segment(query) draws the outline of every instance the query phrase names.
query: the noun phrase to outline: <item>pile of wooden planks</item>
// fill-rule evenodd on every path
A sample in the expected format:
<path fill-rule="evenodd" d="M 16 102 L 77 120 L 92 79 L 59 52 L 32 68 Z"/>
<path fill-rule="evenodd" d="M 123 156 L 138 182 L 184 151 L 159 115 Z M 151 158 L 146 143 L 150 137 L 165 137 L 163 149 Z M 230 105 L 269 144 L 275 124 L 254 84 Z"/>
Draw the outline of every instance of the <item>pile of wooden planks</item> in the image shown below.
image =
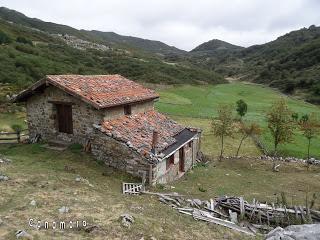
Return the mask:
<path fill-rule="evenodd" d="M 249 203 L 241 197 L 219 197 L 211 199 L 208 201 L 203 201 L 199 199 L 191 199 L 178 194 L 171 194 L 148 192 L 144 191 L 140 193 L 155 195 L 159 197 L 159 201 L 176 209 L 179 213 L 191 216 L 196 220 L 199 220 L 220 225 L 249 235 L 254 235 L 259 232 L 264 233 L 272 229 L 277 226 L 287 226 L 292 224 L 315 223 L 320 222 L 320 211 L 306 208 L 301 206 L 297 207 L 275 206 L 275 204 L 262 204 L 254 200 L 252 204 Z"/>

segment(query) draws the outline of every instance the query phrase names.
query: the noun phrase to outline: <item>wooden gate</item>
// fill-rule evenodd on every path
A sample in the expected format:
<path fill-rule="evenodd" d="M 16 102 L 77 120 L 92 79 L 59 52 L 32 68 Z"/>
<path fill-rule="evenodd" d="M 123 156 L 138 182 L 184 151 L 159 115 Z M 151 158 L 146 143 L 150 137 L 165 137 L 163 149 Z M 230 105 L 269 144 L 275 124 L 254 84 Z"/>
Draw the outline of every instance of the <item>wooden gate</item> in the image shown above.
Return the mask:
<path fill-rule="evenodd" d="M 123 187 L 122 191 L 123 189 L 123 194 L 138 194 L 142 191 L 144 191 L 144 188 L 142 183 L 123 183 L 123 184 L 122 188 Z"/>

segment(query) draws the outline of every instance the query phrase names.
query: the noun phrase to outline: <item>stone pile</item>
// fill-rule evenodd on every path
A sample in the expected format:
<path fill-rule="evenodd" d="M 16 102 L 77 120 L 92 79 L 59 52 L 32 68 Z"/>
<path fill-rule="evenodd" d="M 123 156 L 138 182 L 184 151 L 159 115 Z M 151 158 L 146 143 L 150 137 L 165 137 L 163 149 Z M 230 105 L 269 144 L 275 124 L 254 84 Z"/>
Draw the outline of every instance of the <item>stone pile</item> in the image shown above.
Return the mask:
<path fill-rule="evenodd" d="M 303 163 L 316 165 L 320 165 L 320 160 L 314 159 L 316 158 L 311 158 L 308 160 L 299 158 L 291 157 L 276 157 L 264 155 L 263 154 L 260 158 L 261 160 L 274 161 L 286 162 Z"/>

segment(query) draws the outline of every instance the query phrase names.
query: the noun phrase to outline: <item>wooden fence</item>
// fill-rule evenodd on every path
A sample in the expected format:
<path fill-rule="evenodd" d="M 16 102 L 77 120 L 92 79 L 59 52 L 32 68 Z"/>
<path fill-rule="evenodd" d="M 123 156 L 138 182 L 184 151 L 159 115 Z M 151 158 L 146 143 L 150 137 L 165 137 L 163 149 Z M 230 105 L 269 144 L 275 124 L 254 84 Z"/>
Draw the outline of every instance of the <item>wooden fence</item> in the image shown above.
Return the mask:
<path fill-rule="evenodd" d="M 0 132 L 0 144 L 11 144 L 20 143 L 25 139 L 28 137 L 28 129 L 26 129 L 16 132 Z"/>

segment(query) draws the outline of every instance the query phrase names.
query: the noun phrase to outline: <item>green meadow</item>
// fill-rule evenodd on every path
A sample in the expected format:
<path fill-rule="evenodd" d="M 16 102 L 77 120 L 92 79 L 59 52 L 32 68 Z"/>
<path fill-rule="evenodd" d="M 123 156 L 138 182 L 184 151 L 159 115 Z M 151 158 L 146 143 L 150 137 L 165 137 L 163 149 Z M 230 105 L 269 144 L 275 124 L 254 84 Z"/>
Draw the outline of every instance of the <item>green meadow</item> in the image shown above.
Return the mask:
<path fill-rule="evenodd" d="M 191 85 L 177 85 L 167 88 L 159 90 L 160 98 L 156 105 L 158 110 L 169 115 L 179 122 L 204 129 L 203 146 L 204 151 L 210 154 L 217 155 L 219 151 L 219 141 L 211 134 L 211 119 L 217 115 L 216 111 L 219 104 L 233 104 L 234 108 L 237 100 L 242 99 L 248 104 L 248 112 L 244 119 L 248 121 L 254 121 L 261 125 L 263 129 L 263 133 L 261 139 L 267 148 L 272 151 L 273 144 L 271 136 L 267 127 L 266 114 L 274 101 L 281 98 L 285 98 L 291 110 L 298 113 L 301 116 L 308 113 L 313 112 L 320 114 L 320 108 L 316 106 L 297 99 L 286 96 L 279 92 L 268 87 L 253 84 L 239 83 L 231 83 L 229 84 L 195 86 Z M 292 142 L 280 146 L 279 151 L 284 155 L 288 156 L 305 157 L 306 153 L 307 141 L 297 129 Z M 236 135 L 227 141 L 226 154 L 234 154 L 240 138 Z M 241 153 L 249 155 L 255 155 L 259 154 L 252 141 L 247 140 Z M 310 151 L 313 157 L 320 158 L 320 136 L 313 140 Z M 236 118 L 236 112 L 234 109 L 234 114 Z"/>

